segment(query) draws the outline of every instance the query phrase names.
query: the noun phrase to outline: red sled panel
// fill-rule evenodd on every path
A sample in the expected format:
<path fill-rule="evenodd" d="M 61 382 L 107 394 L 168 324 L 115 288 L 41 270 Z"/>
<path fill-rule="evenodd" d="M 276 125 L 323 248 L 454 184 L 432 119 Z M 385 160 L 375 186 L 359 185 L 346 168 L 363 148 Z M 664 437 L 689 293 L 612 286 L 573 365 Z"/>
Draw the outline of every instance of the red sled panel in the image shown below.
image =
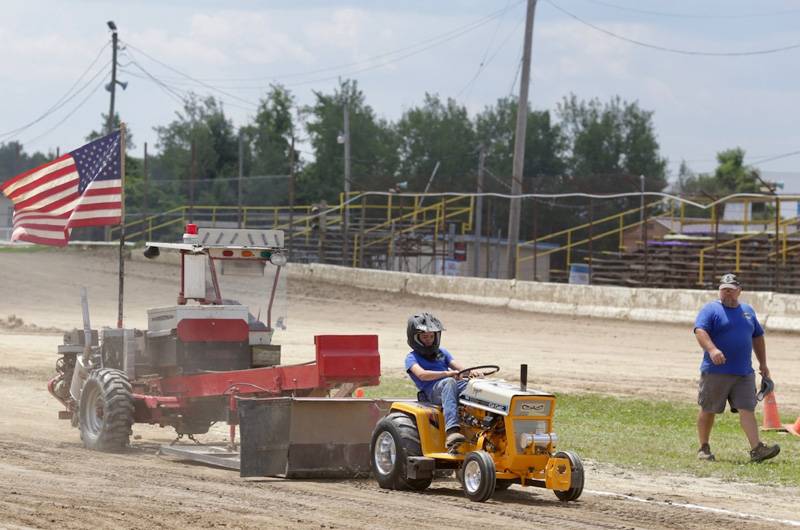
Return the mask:
<path fill-rule="evenodd" d="M 380 376 L 380 355 L 378 349 L 378 335 L 316 335 L 315 339 L 317 364 L 321 378 L 356 380 L 362 378 L 376 378 Z"/>
<path fill-rule="evenodd" d="M 179 339 L 184 342 L 243 342 L 248 341 L 249 328 L 246 321 L 239 319 L 183 319 L 178 323 L 177 330 L 177 334 Z"/>

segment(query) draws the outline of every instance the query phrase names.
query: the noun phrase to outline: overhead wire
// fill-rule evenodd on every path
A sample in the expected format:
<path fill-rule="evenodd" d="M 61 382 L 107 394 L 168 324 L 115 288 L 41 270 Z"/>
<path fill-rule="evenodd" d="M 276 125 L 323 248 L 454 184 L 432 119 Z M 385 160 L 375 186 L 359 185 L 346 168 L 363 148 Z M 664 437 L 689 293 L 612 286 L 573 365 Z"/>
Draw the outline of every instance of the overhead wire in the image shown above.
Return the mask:
<path fill-rule="evenodd" d="M 750 163 L 753 165 L 758 165 L 770 162 L 781 159 L 788 158 L 794 156 L 800 155 L 800 150 L 796 150 L 798 151 L 793 151 L 776 155 L 765 157 L 761 159 L 757 159 Z"/>
<path fill-rule="evenodd" d="M 361 60 L 307 71 L 284 74 L 274 76 L 242 77 L 235 78 L 223 77 L 197 78 L 204 81 L 275 81 L 292 78 L 301 77 L 332 71 L 341 71 L 349 68 L 371 63 L 378 59 L 402 53 L 430 43 L 441 44 L 461 35 L 465 30 L 470 31 L 489 22 L 522 4 L 526 0 L 518 0 L 512 4 L 492 12 L 481 18 L 443 33 L 417 42 L 413 44 L 378 54 Z"/>
<path fill-rule="evenodd" d="M 50 116 L 74 98 L 96 79 L 97 75 L 103 71 L 111 63 L 111 59 L 82 87 L 77 92 L 72 93 L 76 86 L 82 81 L 95 65 L 100 58 L 107 47 L 109 46 L 110 42 L 106 42 L 100 49 L 94 59 L 78 78 L 62 96 L 52 105 L 39 116 L 30 122 L 15 129 L 6 132 L 0 133 L 0 138 L 12 136 L 26 130 Z"/>
<path fill-rule="evenodd" d="M 61 120 L 48 130 L 29 140 L 27 143 L 33 143 L 44 137 L 56 129 L 65 122 L 78 110 L 83 107 L 90 98 L 97 92 L 100 87 L 104 86 L 106 80 L 110 78 L 110 72 L 108 72 L 92 90 L 88 93 L 86 97 L 82 100 Z"/>
<path fill-rule="evenodd" d="M 543 0 L 557 10 L 580 23 L 594 30 L 616 39 L 643 47 L 660 51 L 682 55 L 695 56 L 728 57 L 758 56 L 782 52 L 800 48 L 800 43 L 796 43 L 784 46 L 757 50 L 753 50 L 737 52 L 716 52 L 682 49 L 663 46 L 645 42 L 630 38 L 613 32 L 589 22 L 560 6 L 552 0 Z"/>
<path fill-rule="evenodd" d="M 128 52 L 126 52 L 131 64 L 142 72 L 144 76 L 123 68 L 126 74 L 136 77 L 147 79 L 154 83 L 171 97 L 177 100 L 181 105 L 185 105 L 195 92 L 177 87 L 170 83 L 168 83 L 153 74 L 145 68 Z M 213 97 L 218 100 L 229 106 L 239 108 L 248 111 L 254 110 L 249 106 L 244 106 L 230 101 L 222 97 L 214 95 Z"/>
<path fill-rule="evenodd" d="M 800 13 L 800 9 L 792 9 L 769 12 L 740 14 L 727 14 L 723 13 L 707 14 L 677 13 L 673 12 L 655 11 L 620 5 L 600 0 L 584 0 L 595 4 L 620 10 L 649 15 L 677 18 L 708 19 L 736 19 L 760 17 L 765 17 L 782 16 L 787 14 Z"/>
<path fill-rule="evenodd" d="M 487 42 L 486 48 L 480 61 L 477 70 L 473 76 L 457 94 L 456 97 L 459 98 L 466 89 L 468 98 L 474 84 L 478 77 L 480 76 L 484 69 L 504 46 L 512 34 L 516 33 L 516 29 L 509 33 L 493 55 L 492 58 L 487 61 L 488 56 L 504 17 L 499 17 L 494 30 L 490 38 Z M 520 17 L 520 21 L 517 27 L 525 19 Z M 505 7 L 508 8 L 508 2 Z"/>
<path fill-rule="evenodd" d="M 380 54 L 364 60 L 344 65 L 349 66 L 367 65 L 359 68 L 341 71 L 342 66 L 334 66 L 316 70 L 311 72 L 321 72 L 341 70 L 334 75 L 283 84 L 288 87 L 300 86 L 334 80 L 377 69 L 403 60 L 460 37 L 493 20 L 524 1 L 520 0 L 505 8 L 496 11 L 476 21 L 446 33 L 394 51 Z M 222 88 L 208 83 L 183 73 L 148 55 L 140 49 L 126 42 L 131 48 L 197 84 L 246 102 L 251 105 L 258 106 L 253 103 L 233 95 Z M 260 85 L 232 85 L 224 88 L 228 90 L 263 90 L 267 87 Z M 267 78 L 254 78 L 250 80 L 261 79 L 275 81 L 292 77 L 300 77 L 310 75 L 309 72 L 279 76 L 275 76 Z M 376 59 L 393 56 L 391 59 L 375 63 Z M 407 50 L 413 50 L 407 53 L 399 53 Z"/>
<path fill-rule="evenodd" d="M 152 61 L 186 78 L 191 80 L 212 91 L 217 92 L 235 100 L 240 101 L 248 105 L 254 109 L 258 109 L 258 104 L 219 88 L 199 80 L 163 62 L 137 47 L 126 41 L 125 43 L 126 47 L 131 48 Z"/>

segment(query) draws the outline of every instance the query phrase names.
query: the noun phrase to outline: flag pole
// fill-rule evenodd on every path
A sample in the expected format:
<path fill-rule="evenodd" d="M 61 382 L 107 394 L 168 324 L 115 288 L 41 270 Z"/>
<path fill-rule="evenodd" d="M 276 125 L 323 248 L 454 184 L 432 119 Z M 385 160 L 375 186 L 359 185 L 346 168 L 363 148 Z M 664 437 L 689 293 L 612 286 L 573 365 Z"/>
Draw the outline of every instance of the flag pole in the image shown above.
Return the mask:
<path fill-rule="evenodd" d="M 125 233 L 125 161 L 126 157 L 125 124 L 120 122 L 120 158 L 121 170 L 120 174 L 121 190 L 121 210 L 120 229 L 119 252 L 119 274 L 118 313 L 117 328 L 121 329 L 123 326 L 123 307 L 124 285 L 124 255 Z"/>

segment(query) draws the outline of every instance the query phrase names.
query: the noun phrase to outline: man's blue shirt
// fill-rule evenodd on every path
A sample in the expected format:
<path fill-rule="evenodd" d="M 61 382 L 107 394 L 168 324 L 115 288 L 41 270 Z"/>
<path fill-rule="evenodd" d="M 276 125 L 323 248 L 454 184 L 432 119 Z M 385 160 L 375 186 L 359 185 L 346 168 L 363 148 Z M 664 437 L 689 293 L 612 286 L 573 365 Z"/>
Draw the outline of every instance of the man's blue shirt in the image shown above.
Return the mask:
<path fill-rule="evenodd" d="M 711 360 L 708 352 L 704 352 L 703 360 L 700 367 L 702 373 L 718 373 L 740 375 L 747 375 L 753 372 L 752 363 L 752 339 L 763 335 L 764 331 L 757 319 L 755 312 L 748 304 L 740 303 L 738 307 L 732 308 L 726 307 L 718 300 L 707 304 L 700 310 L 695 323 L 695 329 L 700 328 L 707 332 L 715 346 L 722 351 L 727 361 L 720 365 L 715 365 Z"/>
<path fill-rule="evenodd" d="M 419 390 L 423 391 L 427 396 L 437 380 L 426 381 L 422 381 L 415 376 L 410 370 L 414 364 L 419 364 L 424 370 L 439 371 L 444 371 L 449 370 L 450 363 L 454 358 L 448 351 L 443 348 L 439 348 L 440 355 L 434 360 L 428 358 L 413 351 L 408 354 L 405 360 L 405 369 Z"/>

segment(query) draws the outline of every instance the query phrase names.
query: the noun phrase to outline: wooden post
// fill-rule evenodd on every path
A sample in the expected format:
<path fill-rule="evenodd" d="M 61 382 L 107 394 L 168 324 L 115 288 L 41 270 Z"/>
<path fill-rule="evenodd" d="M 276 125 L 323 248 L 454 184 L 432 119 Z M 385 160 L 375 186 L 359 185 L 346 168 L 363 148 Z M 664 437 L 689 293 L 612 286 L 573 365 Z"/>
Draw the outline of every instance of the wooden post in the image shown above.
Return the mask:
<path fill-rule="evenodd" d="M 589 218 L 590 220 L 588 230 L 589 228 L 589 239 L 588 243 L 589 247 L 589 255 L 588 259 L 589 271 L 589 284 L 592 284 L 592 278 L 593 242 L 593 226 L 594 216 L 593 203 L 593 199 L 591 196 L 589 199 Z"/>
<path fill-rule="evenodd" d="M 364 244 L 365 222 L 367 208 L 366 199 L 366 195 L 362 193 L 361 200 L 361 216 L 359 222 L 359 234 L 358 257 L 358 267 L 363 269 L 364 263 L 363 264 L 364 257 Z"/>
<path fill-rule="evenodd" d="M 123 309 L 124 287 L 124 255 L 125 233 L 125 159 L 126 155 L 125 138 L 125 125 L 121 122 L 120 127 L 119 147 L 120 153 L 121 208 L 120 221 L 119 262 L 118 301 L 118 311 L 117 328 L 123 328 Z"/>
<path fill-rule="evenodd" d="M 146 241 L 146 240 L 149 235 L 144 227 L 144 222 L 147 217 L 149 208 L 148 200 L 149 200 L 148 188 L 149 182 L 149 176 L 148 174 L 149 166 L 148 147 L 146 141 L 144 145 L 143 174 L 143 194 L 142 217 L 142 239 Z"/>

